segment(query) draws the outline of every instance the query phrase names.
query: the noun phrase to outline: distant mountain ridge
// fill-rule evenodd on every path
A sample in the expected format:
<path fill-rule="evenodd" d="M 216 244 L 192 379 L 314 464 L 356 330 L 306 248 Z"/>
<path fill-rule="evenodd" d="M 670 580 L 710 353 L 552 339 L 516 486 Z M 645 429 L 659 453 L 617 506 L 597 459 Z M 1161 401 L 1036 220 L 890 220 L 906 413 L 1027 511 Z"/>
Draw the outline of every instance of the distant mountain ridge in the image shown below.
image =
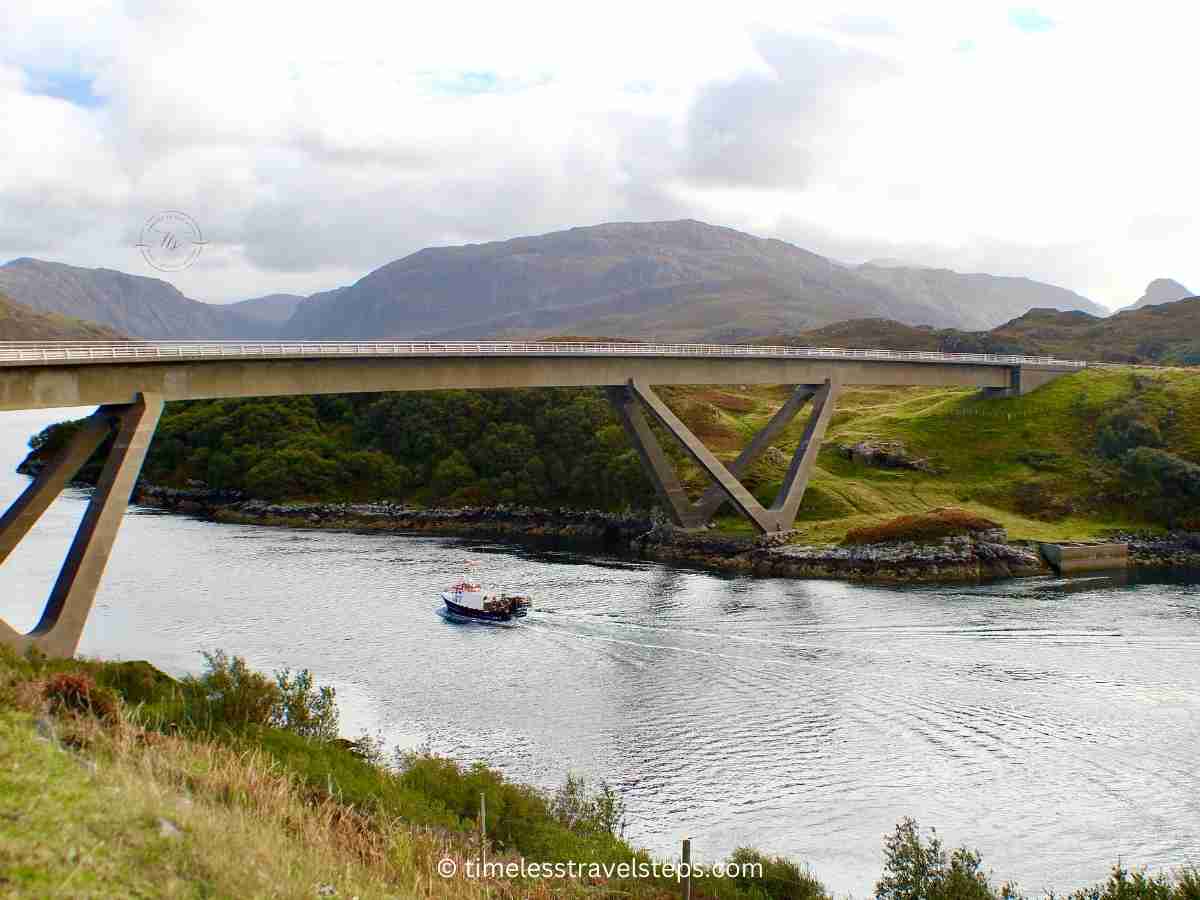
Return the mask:
<path fill-rule="evenodd" d="M 223 307 L 247 319 L 280 327 L 291 318 L 299 304 L 308 299 L 300 295 L 277 293 L 228 304 Z"/>
<path fill-rule="evenodd" d="M 566 331 L 676 340 L 734 341 L 774 332 L 803 329 L 857 317 L 880 316 L 912 323 L 970 328 L 995 326 L 1035 304 L 1103 313 L 1103 308 L 1071 291 L 1027 280 L 905 267 L 848 267 L 778 239 L 766 239 L 692 220 L 664 222 L 612 223 L 476 245 L 428 248 L 381 267 L 354 284 L 313 297 L 301 305 L 282 333 L 289 337 L 368 338 L 453 338 L 538 336 Z"/>
<path fill-rule="evenodd" d="M 988 329 L 1035 308 L 1066 310 L 1076 309 L 1098 316 L 1108 315 L 1106 308 L 1070 290 L 1021 277 L 999 276 L 981 273 L 959 273 L 951 270 L 893 264 L 881 265 L 868 263 L 856 268 L 858 273 L 874 282 L 943 312 L 943 323 L 966 329 Z"/>
<path fill-rule="evenodd" d="M 229 307 L 192 300 L 166 281 L 103 268 L 91 269 L 21 257 L 0 267 L 0 290 L 22 305 L 38 312 L 76 317 L 107 326 L 125 334 L 150 339 L 220 339 L 263 338 L 274 336 L 277 327 L 240 314 Z"/>
<path fill-rule="evenodd" d="M 481 244 L 426 248 L 376 269 L 352 284 L 304 297 L 280 293 L 224 305 L 191 300 L 166 281 L 104 269 L 90 269 L 25 258 L 0 266 L 0 289 L 34 310 L 90 319 L 130 335 L 151 339 L 260 339 L 283 338 L 371 339 L 540 337 L 570 332 L 682 341 L 735 342 L 775 333 L 793 333 L 851 319 L 884 318 L 916 325 L 973 330 L 992 328 L 1034 307 L 1083 310 L 1100 315 L 1106 310 L 1072 291 L 1026 279 L 961 273 L 884 260 L 858 266 L 841 264 L 791 244 L 693 220 L 611 223 Z"/>
<path fill-rule="evenodd" d="M 953 352 L 975 352 L 1047 356 L 1103 362 L 1200 366 L 1200 297 L 1123 311 L 1103 319 L 1078 310 L 1035 309 L 988 331 L 967 331 L 910 325 L 886 319 L 856 319 L 799 333 L 759 338 L 755 344 L 781 343 L 785 345 Z"/>
<path fill-rule="evenodd" d="M 1193 296 L 1192 292 L 1182 284 L 1170 278 L 1160 278 L 1151 280 L 1141 298 L 1129 306 L 1123 307 L 1121 311 L 1144 308 L 1145 306 L 1173 302 Z"/>
<path fill-rule="evenodd" d="M 18 303 L 0 292 L 0 341 L 56 341 L 65 340 L 108 341 L 127 340 L 126 336 L 114 330 L 96 323 L 56 314 L 40 313 Z"/>

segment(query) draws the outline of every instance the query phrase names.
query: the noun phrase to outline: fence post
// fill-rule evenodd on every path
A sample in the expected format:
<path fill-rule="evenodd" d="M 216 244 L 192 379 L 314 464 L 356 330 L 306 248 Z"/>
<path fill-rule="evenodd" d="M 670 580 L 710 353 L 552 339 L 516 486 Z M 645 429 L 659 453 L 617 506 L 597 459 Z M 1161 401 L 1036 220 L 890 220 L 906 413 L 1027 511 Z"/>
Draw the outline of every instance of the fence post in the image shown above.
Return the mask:
<path fill-rule="evenodd" d="M 683 838 L 681 863 L 684 868 L 683 891 L 683 900 L 691 900 L 691 838 Z"/>
<path fill-rule="evenodd" d="M 485 794 L 481 790 L 480 797 L 479 838 L 479 860 L 480 864 L 479 875 L 479 879 L 483 878 L 484 865 L 486 861 L 485 847 L 486 843 L 486 805 Z"/>

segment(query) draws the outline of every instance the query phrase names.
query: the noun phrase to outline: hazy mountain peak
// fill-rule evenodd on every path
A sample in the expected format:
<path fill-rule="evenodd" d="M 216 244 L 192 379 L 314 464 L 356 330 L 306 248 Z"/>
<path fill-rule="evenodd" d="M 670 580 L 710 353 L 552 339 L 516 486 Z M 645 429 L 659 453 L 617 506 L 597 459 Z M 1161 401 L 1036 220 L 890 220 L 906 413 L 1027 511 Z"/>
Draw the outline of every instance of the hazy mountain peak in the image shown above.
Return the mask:
<path fill-rule="evenodd" d="M 1123 309 L 1135 309 L 1150 305 L 1173 302 L 1193 296 L 1192 292 L 1175 280 L 1168 278 L 1156 278 L 1149 283 L 1142 297 L 1133 304 Z"/>
<path fill-rule="evenodd" d="M 173 285 L 161 279 L 102 268 L 87 268 L 25 257 L 0 266 L 0 290 L 19 304 L 39 313 L 69 316 L 101 324 L 127 335 L 155 339 L 253 338 L 270 335 L 274 329 L 243 316 L 234 310 L 193 300 L 185 296 Z"/>

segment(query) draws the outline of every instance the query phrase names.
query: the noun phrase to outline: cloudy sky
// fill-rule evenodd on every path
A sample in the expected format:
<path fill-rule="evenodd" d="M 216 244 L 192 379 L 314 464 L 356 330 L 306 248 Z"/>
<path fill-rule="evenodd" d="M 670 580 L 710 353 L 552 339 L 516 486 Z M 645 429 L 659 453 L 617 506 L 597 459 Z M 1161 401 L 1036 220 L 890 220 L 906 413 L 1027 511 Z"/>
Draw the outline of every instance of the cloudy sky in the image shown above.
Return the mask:
<path fill-rule="evenodd" d="M 24 255 L 158 276 L 135 248 L 144 221 L 162 210 L 181 209 L 197 220 L 208 243 L 192 268 L 165 276 L 191 297 L 222 302 L 277 291 L 308 293 L 354 281 L 376 266 L 431 244 L 477 242 L 607 221 L 690 217 L 787 240 L 849 263 L 884 256 L 962 270 L 1024 275 L 1069 287 L 1110 306 L 1134 301 L 1152 277 L 1173 277 L 1200 291 L 1200 233 L 1195 50 L 1200 13 L 1181 3 L 1038 2 L 1035 6 L 985 3 L 647 3 L 323 3 L 6 0 L 0 7 L 0 261 Z"/>

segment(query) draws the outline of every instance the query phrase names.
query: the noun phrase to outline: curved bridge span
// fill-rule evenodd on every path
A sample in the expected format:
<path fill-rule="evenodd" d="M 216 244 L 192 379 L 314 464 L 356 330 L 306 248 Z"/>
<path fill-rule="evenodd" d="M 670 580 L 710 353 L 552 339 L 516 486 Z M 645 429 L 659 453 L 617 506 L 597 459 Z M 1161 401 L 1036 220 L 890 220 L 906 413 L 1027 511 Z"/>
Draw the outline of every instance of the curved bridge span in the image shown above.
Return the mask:
<path fill-rule="evenodd" d="M 507 388 L 600 387 L 605 391 L 665 510 L 679 528 L 702 528 L 727 501 L 762 533 L 786 531 L 794 522 L 840 390 L 847 385 L 977 386 L 992 396 L 1023 394 L 1087 364 L 1039 357 L 903 351 L 651 343 L 514 342 L 127 342 L 0 343 L 0 411 L 93 405 L 99 407 L 0 519 L 1 564 L 78 470 L 112 436 L 112 449 L 37 627 L 22 635 L 0 620 L 0 642 L 20 648 L 34 646 L 53 657 L 73 655 L 163 407 L 168 401 L 284 395 Z M 651 386 L 685 384 L 793 384 L 793 394 L 732 463 L 720 462 L 652 390 Z M 765 507 L 737 480 L 811 401 L 811 413 L 775 501 Z M 647 412 L 712 480 L 713 484 L 698 500 L 689 499 L 647 419 Z"/>
<path fill-rule="evenodd" d="M 878 350 L 649 343 L 513 342 L 134 342 L 112 343 L 71 342 L 67 343 L 0 343 L 0 411 L 131 402 L 140 393 L 156 393 L 165 401 L 227 397 L 420 390 L 622 385 L 632 377 L 654 384 L 746 384 L 817 383 L 831 377 L 843 384 L 975 386 L 996 391 L 1027 392 L 1055 377 L 1082 368 L 1086 363 L 1038 357 Z"/>

